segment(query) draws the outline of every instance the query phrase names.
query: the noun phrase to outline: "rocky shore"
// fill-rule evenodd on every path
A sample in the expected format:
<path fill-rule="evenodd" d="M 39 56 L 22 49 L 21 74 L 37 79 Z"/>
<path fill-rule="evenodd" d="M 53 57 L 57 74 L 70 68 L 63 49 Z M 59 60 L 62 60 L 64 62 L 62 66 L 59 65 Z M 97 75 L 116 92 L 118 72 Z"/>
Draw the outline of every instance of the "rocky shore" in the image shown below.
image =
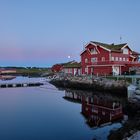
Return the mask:
<path fill-rule="evenodd" d="M 104 78 L 95 78 L 91 79 L 80 77 L 61 77 L 57 78 L 50 80 L 50 83 L 56 86 L 57 87 L 67 88 L 79 90 L 95 91 L 104 92 L 108 92 L 116 95 L 116 94 L 120 96 L 125 96 L 126 98 L 127 94 L 127 83 L 124 81 L 123 80 L 119 81 L 112 80 Z"/>
<path fill-rule="evenodd" d="M 111 131 L 110 135 L 108 137 L 109 140 L 128 140 L 126 139 L 133 135 L 140 130 L 140 103 L 138 102 L 132 102 L 134 103 L 130 102 L 132 103 L 129 102 L 126 106 L 125 110 L 127 111 L 125 112 L 128 116 L 129 119 L 122 125 L 124 126 L 119 129 L 114 131 Z"/>

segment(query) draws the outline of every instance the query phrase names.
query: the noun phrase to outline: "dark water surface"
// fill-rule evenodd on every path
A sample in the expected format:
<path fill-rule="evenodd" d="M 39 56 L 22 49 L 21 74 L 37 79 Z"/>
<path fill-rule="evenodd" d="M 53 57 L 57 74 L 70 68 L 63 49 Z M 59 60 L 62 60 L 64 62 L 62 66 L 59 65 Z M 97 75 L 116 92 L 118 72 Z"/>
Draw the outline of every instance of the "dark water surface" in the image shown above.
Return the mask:
<path fill-rule="evenodd" d="M 67 93 L 65 91 L 61 91 L 57 89 L 53 86 L 48 83 L 43 87 L 37 87 L 15 88 L 6 88 L 0 89 L 0 140 L 59 140 L 94 140 L 92 139 L 101 140 L 106 140 L 109 133 L 111 129 L 122 127 L 120 123 L 112 123 L 112 124 L 100 127 L 91 127 L 86 123 L 87 119 L 81 114 L 82 110 L 82 105 L 81 100 L 78 104 L 72 100 L 70 101 L 63 98 L 67 95 L 71 94 L 71 92 Z"/>

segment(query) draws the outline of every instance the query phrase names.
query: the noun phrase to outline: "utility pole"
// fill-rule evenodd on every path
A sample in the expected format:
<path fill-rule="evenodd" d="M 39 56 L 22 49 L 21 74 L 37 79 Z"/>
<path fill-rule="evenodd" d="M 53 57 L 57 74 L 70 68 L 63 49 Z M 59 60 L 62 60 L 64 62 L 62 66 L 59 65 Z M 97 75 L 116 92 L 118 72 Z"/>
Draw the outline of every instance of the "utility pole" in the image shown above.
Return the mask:
<path fill-rule="evenodd" d="M 122 37 L 120 35 L 120 43 L 122 43 Z"/>

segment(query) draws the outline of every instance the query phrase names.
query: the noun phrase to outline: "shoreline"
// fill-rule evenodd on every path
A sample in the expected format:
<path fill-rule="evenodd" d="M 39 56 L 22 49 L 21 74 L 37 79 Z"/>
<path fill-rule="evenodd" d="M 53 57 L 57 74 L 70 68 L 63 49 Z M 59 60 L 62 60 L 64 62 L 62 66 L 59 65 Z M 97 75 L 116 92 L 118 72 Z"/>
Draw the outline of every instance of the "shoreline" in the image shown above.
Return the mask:
<path fill-rule="evenodd" d="M 49 82 L 57 87 L 62 88 L 66 88 L 79 90 L 94 91 L 110 93 L 114 95 L 120 96 L 127 97 L 127 85 L 125 81 L 117 81 L 104 79 L 92 80 L 82 80 L 78 79 L 78 80 L 71 77 L 69 78 L 56 78 L 49 81 Z"/>

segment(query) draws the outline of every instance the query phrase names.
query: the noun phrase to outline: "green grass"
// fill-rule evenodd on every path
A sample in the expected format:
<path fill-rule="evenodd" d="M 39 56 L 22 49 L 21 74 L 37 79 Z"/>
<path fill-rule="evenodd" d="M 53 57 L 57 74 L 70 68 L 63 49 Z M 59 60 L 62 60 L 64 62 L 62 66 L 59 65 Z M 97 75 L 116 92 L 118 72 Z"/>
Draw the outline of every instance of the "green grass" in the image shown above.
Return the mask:
<path fill-rule="evenodd" d="M 123 76 L 125 77 L 121 77 L 117 76 L 119 77 L 115 76 L 109 76 L 105 78 L 108 78 L 106 79 L 119 80 L 124 80 L 128 82 L 129 83 L 133 82 L 132 81 L 132 78 L 127 77 Z"/>
<path fill-rule="evenodd" d="M 31 76 L 29 75 L 40 75 L 44 73 L 49 73 L 50 71 L 50 69 L 46 68 L 20 68 L 22 69 L 17 69 L 17 74 L 27 75 Z"/>

